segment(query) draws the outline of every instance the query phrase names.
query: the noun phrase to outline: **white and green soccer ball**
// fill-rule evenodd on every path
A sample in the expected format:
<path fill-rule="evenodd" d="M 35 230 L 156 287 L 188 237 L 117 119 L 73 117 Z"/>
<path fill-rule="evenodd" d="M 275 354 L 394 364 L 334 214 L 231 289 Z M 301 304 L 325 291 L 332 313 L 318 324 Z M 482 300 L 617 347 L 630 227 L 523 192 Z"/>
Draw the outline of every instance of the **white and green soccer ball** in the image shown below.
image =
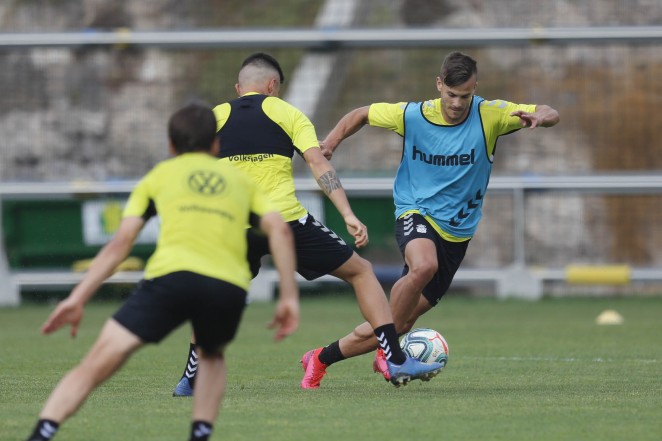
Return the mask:
<path fill-rule="evenodd" d="M 442 335 L 435 330 L 428 328 L 418 328 L 412 330 L 403 336 L 400 342 L 403 351 L 411 357 L 426 363 L 438 362 L 444 366 L 448 363 L 449 349 L 448 344 Z"/>

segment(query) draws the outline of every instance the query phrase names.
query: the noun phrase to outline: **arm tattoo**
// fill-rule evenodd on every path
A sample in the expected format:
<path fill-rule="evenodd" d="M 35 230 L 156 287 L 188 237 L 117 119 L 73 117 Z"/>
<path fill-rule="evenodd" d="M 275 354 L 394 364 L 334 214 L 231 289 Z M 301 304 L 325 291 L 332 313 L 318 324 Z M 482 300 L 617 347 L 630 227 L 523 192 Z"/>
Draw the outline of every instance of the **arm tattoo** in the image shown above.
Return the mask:
<path fill-rule="evenodd" d="M 342 185 L 335 171 L 331 170 L 333 171 L 329 171 L 316 180 L 318 184 L 325 194 L 328 195 L 332 192 L 337 189 L 342 188 Z"/>

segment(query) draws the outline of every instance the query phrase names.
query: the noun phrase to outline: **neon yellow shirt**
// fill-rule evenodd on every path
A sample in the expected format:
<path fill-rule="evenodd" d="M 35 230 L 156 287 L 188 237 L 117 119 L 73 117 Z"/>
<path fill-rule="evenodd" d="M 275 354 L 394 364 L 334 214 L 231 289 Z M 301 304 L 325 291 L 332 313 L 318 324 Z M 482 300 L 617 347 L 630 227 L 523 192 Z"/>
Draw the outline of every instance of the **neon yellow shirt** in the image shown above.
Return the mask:
<path fill-rule="evenodd" d="M 134 216 L 147 218 L 156 211 L 160 220 L 160 231 L 155 253 L 149 258 L 145 271 L 146 280 L 178 271 L 189 271 L 223 280 L 247 290 L 252 279 L 248 264 L 245 229 L 251 215 L 261 216 L 276 209 L 250 179 L 234 168 L 219 161 L 209 154 L 196 152 L 183 154 L 159 163 L 139 182 L 131 194 L 123 213 L 124 218 Z"/>
<path fill-rule="evenodd" d="M 488 154 L 492 156 L 495 150 L 498 137 L 521 129 L 518 118 L 509 115 L 519 109 L 531 113 L 535 112 L 536 106 L 527 104 L 517 104 L 502 100 L 482 101 L 479 110 Z M 368 121 L 371 126 L 386 128 L 404 136 L 404 110 L 408 103 L 401 102 L 399 103 L 374 103 L 369 107 Z M 441 97 L 422 103 L 423 117 L 434 124 L 441 125 L 452 125 L 444 121 L 441 110 Z M 456 237 L 443 230 L 431 217 L 425 215 L 426 219 L 439 234 L 446 240 L 453 242 L 459 242 L 469 240 L 469 238 L 462 238 Z M 415 209 L 402 213 L 402 216 L 413 212 L 418 213 Z"/>
<path fill-rule="evenodd" d="M 266 193 L 286 222 L 299 219 L 308 213 L 296 197 L 293 175 L 292 158 L 294 153 L 302 154 L 310 148 L 320 148 L 313 124 L 303 113 L 288 103 L 276 97 L 266 96 L 255 93 L 248 93 L 228 103 L 224 103 L 213 108 L 217 121 L 217 129 L 221 143 L 221 161 L 232 164 L 240 169 L 255 181 L 260 189 Z"/>

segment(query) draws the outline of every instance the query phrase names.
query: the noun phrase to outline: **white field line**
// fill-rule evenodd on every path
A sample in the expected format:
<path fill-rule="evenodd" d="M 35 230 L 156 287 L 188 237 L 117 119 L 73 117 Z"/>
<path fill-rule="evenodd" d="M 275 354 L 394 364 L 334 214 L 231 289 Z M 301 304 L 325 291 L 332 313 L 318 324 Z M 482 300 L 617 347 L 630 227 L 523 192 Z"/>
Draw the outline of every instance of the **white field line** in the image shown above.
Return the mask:
<path fill-rule="evenodd" d="M 516 362 L 520 361 L 543 362 L 561 362 L 574 363 L 578 362 L 599 363 L 627 362 L 644 363 L 657 363 L 660 361 L 656 359 L 641 359 L 619 358 L 604 358 L 600 357 L 596 358 L 578 358 L 570 357 L 566 358 L 560 357 L 524 357 L 516 356 L 488 357 L 466 356 L 459 356 L 457 357 L 451 357 L 461 360 L 472 360 L 495 361 L 511 361 Z"/>

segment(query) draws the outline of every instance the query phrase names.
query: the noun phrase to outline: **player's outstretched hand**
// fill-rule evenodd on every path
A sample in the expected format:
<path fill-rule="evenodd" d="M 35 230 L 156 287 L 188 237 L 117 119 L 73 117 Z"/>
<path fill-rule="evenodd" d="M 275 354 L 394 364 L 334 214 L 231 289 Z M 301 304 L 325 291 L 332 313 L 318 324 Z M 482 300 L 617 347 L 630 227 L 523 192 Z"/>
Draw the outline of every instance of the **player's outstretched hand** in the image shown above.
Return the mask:
<path fill-rule="evenodd" d="M 295 299 L 280 299 L 277 303 L 272 321 L 268 325 L 268 329 L 276 328 L 274 339 L 275 341 L 279 341 L 295 332 L 299 324 L 299 302 Z"/>
<path fill-rule="evenodd" d="M 74 338 L 77 334 L 79 325 L 82 319 L 83 313 L 83 304 L 72 300 L 68 297 L 60 302 L 59 303 L 42 326 L 41 331 L 44 334 L 48 334 L 57 330 L 67 324 L 71 325 L 70 335 Z"/>
<path fill-rule="evenodd" d="M 525 127 L 534 128 L 539 126 L 542 122 L 538 115 L 531 113 L 525 112 L 521 110 L 513 112 L 509 116 L 517 116 L 520 120 L 520 126 Z"/>
<path fill-rule="evenodd" d="M 367 245 L 369 241 L 368 233 L 367 228 L 359 219 L 352 215 L 353 216 L 348 216 L 344 219 L 347 227 L 347 231 L 353 236 L 355 240 L 355 244 L 357 248 L 361 248 Z"/>

